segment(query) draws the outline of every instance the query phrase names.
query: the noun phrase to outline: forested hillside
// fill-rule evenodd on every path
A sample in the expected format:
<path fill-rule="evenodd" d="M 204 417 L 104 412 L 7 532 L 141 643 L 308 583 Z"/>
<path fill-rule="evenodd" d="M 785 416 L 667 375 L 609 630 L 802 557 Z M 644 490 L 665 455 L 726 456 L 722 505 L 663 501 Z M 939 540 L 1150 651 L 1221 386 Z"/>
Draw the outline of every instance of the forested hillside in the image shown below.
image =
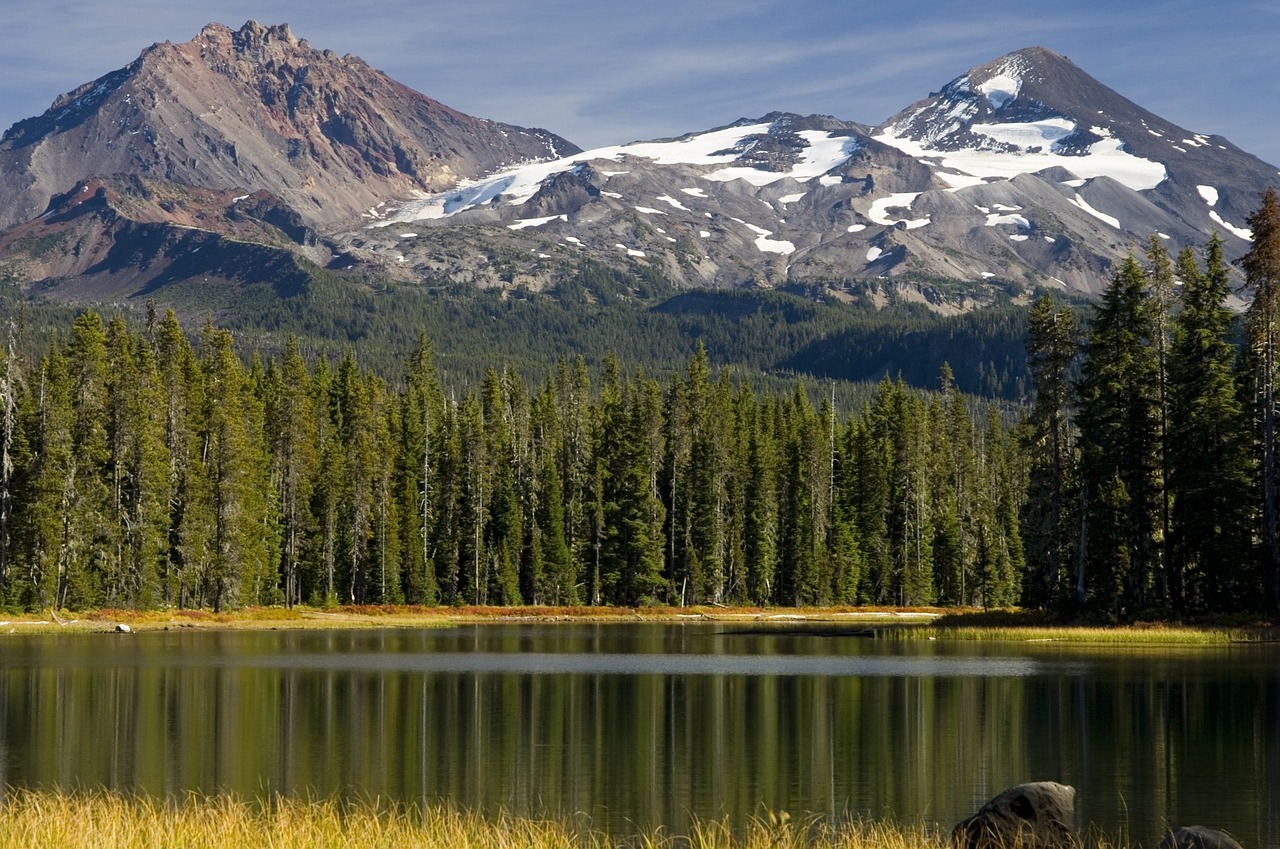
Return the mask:
<path fill-rule="evenodd" d="M 455 373 L 443 380 L 430 333 L 423 333 L 397 369 L 367 367 L 350 347 L 339 359 L 305 354 L 293 335 L 277 353 L 242 356 L 232 331 L 211 324 L 189 336 L 172 311 L 139 327 L 86 311 L 34 353 L 11 320 L 0 366 L 0 599 L 9 607 L 222 607 L 269 603 L 649 604 L 656 603 L 1036 605 L 1108 618 L 1274 609 L 1280 599 L 1280 473 L 1275 423 L 1280 315 L 1280 203 L 1270 190 L 1250 220 L 1254 247 L 1239 261 L 1252 301 L 1242 321 L 1227 307 L 1231 280 L 1220 239 L 1170 258 L 1158 236 L 1116 268 L 1100 302 L 1083 317 L 1046 294 L 1032 307 L 1025 341 L 1034 398 L 1021 421 L 967 393 L 944 362 L 928 391 L 888 377 L 891 364 L 972 351 L 996 389 L 1015 371 L 1008 340 L 1022 319 L 999 312 L 941 323 L 902 312 L 875 326 L 865 314 L 787 293 L 688 293 L 644 307 L 593 281 L 577 311 L 558 298 L 442 300 L 432 325 L 454 344 Z M 611 339 L 648 368 L 608 352 L 592 363 L 556 346 L 586 340 L 596 353 Z M 802 363 L 805 370 L 844 380 L 787 381 L 777 362 Z M 742 371 L 716 366 L 707 347 L 746 362 Z M 849 381 L 881 373 L 859 403 Z M 654 322 L 648 334 L 621 334 L 640 315 Z M 527 344 L 535 353 L 514 369 L 506 355 Z M 58 311 L 34 307 L 28 318 L 56 324 Z M 701 342 L 675 366 L 679 345 Z M 369 308 L 370 325 L 388 319 Z"/>
<path fill-rule="evenodd" d="M 518 603 L 1007 604 L 1018 599 L 1023 568 L 1017 516 L 1026 478 L 1019 448 L 996 414 L 975 410 L 944 370 L 940 392 L 928 394 L 885 379 L 857 415 L 843 415 L 798 384 L 785 393 L 762 395 L 711 368 L 702 349 L 663 383 L 608 358 L 598 371 L 567 358 L 534 383 L 495 363 L 470 390 L 443 389 L 425 336 L 395 387 L 346 356 L 333 365 L 323 356 L 310 367 L 292 343 L 279 358 L 240 360 L 231 332 L 207 325 L 192 343 L 172 313 L 140 331 L 85 311 L 39 361 L 25 362 L 13 347 L 4 361 L 3 525 L 0 529 L 0 589 L 6 604 L 19 607 L 204 606 L 310 602 Z"/>

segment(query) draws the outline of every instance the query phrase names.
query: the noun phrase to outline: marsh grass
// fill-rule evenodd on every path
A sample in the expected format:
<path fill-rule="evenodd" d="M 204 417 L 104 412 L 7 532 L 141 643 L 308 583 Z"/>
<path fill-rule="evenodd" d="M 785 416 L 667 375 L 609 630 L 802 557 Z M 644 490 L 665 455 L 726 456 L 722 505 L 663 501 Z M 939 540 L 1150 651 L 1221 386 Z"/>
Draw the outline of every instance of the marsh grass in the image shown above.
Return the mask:
<path fill-rule="evenodd" d="M 1241 630 L 1166 626 L 1139 627 L 1135 626 L 1111 627 L 1068 626 L 1018 627 L 947 626 L 938 625 L 903 630 L 903 636 L 942 640 L 1035 642 L 1056 642 L 1089 644 L 1166 646 L 1171 645 L 1226 645 L 1234 642 L 1253 641 L 1259 639 L 1254 633 Z"/>
<path fill-rule="evenodd" d="M 230 796 L 190 797 L 175 803 L 105 791 L 67 793 L 41 790 L 9 790 L 0 809 L 0 849 L 157 849 L 162 846 L 189 849 L 358 849 L 552 849 L 794 849 L 942 849 L 945 838 L 928 827 L 858 822 L 832 828 L 815 820 L 797 823 L 783 814 L 757 818 L 745 831 L 737 832 L 721 821 L 698 822 L 689 835 L 673 835 L 659 829 L 625 838 L 612 838 L 577 821 L 528 819 L 505 815 L 490 819 L 445 805 L 401 805 L 378 800 L 362 802 L 310 801 L 276 797 L 266 802 L 240 800 Z"/>
<path fill-rule="evenodd" d="M 973 641 L 998 641 L 1091 644 L 1103 646 L 1223 646 L 1233 643 L 1274 641 L 1280 635 L 1270 623 L 1248 622 L 1185 624 L 1162 622 L 1142 622 L 1119 624 L 1064 623 L 1049 621 L 1041 614 L 1015 610 L 994 610 L 949 613 L 930 623 L 899 629 L 895 634 L 903 638 Z"/>

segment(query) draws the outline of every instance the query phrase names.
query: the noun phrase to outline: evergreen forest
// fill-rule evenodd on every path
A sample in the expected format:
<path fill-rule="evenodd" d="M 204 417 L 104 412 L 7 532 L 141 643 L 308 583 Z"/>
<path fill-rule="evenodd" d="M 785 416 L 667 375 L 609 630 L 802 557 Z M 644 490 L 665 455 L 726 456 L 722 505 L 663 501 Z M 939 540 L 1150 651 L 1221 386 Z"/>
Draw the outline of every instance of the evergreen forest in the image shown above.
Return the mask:
<path fill-rule="evenodd" d="M 0 604 L 13 608 L 194 607 L 214 609 L 267 604 L 689 605 L 694 604 L 1035 606 L 1114 619 L 1280 607 L 1280 462 L 1275 453 L 1275 381 L 1280 328 L 1280 206 L 1270 190 L 1251 220 L 1254 245 L 1240 263 L 1251 303 L 1242 318 L 1228 307 L 1230 272 L 1219 240 L 1170 258 L 1158 237 L 1117 267 L 1100 302 L 1085 315 L 1045 294 L 1031 307 L 1025 337 L 1030 403 L 1017 417 L 995 402 L 978 402 L 945 363 L 925 388 L 884 375 L 857 398 L 835 398 L 836 340 L 852 327 L 797 338 L 772 361 L 773 380 L 746 379 L 708 356 L 707 343 L 727 348 L 776 323 L 770 311 L 811 309 L 781 297 L 751 301 L 740 321 L 704 325 L 695 351 L 648 374 L 632 349 L 591 360 L 566 351 L 514 368 L 495 337 L 496 356 L 446 354 L 467 379 L 442 379 L 434 325 L 418 337 L 397 367 L 369 368 L 350 346 L 339 356 L 307 349 L 285 312 L 277 316 L 287 342 L 249 357 L 233 329 L 206 324 L 192 334 L 172 311 L 138 325 L 85 310 L 57 330 L 38 356 L 20 344 L 12 321 L 0 357 Z M 671 298 L 647 320 L 669 322 L 698 297 Z M 500 307 L 552 315 L 563 303 L 529 301 Z M 813 376 L 806 382 L 776 375 L 780 361 Z M 982 379 L 1008 391 L 1012 368 Z M 811 307 L 814 328 L 826 313 Z"/>

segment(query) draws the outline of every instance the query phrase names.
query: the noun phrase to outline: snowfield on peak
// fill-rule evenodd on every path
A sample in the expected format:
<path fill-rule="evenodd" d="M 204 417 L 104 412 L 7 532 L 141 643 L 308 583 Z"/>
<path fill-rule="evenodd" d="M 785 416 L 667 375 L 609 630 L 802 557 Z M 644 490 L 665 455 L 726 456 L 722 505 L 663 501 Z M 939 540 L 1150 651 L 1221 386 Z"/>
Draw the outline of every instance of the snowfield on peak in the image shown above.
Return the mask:
<path fill-rule="evenodd" d="M 978 86 L 978 91 L 985 95 L 993 108 L 998 110 L 1017 97 L 1021 87 L 1021 80 L 1017 76 L 1002 73 L 994 76 Z"/>
<path fill-rule="evenodd" d="M 919 159 L 938 162 L 938 176 L 954 188 L 973 185 L 973 179 L 986 180 L 1011 179 L 1021 174 L 1035 173 L 1053 167 L 1062 167 L 1082 178 L 1109 177 L 1136 191 L 1152 190 L 1167 178 L 1167 170 L 1163 164 L 1127 153 L 1122 142 L 1096 127 L 1091 130 L 1104 138 L 1091 145 L 1084 154 L 1063 153 L 1059 147 L 1061 140 L 1076 132 L 1076 123 L 1064 118 L 1052 118 L 1034 122 L 973 124 L 970 131 L 1013 149 L 995 150 L 969 148 L 951 151 L 933 149 L 927 144 L 902 136 L 892 126 L 873 138 Z"/>
<path fill-rule="evenodd" d="M 660 165 L 723 166 L 701 175 L 706 181 L 725 182 L 741 179 L 759 188 L 787 178 L 802 182 L 821 177 L 847 160 L 859 149 L 861 143 L 856 137 L 823 131 L 806 130 L 795 133 L 807 144 L 798 154 L 798 161 L 785 171 L 771 171 L 737 163 L 741 155 L 751 148 L 750 137 L 768 134 L 772 123 L 759 123 L 731 127 L 669 141 L 641 142 L 598 148 L 560 159 L 521 165 L 480 179 L 464 181 L 448 191 L 405 202 L 376 222 L 374 226 L 442 218 L 497 201 L 505 205 L 519 205 L 532 198 L 547 178 L 599 161 L 623 162 L 628 158 L 643 158 Z M 706 197 L 702 189 L 682 189 L 693 197 Z M 628 173 L 600 171 L 603 177 Z"/>

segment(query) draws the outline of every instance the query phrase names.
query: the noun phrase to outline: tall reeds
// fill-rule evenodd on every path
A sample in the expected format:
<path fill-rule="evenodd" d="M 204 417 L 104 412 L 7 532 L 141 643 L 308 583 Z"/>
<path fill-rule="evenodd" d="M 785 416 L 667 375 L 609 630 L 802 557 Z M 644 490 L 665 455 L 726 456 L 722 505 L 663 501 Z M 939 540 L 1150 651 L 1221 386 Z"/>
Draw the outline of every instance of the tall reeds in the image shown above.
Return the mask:
<path fill-rule="evenodd" d="M 742 831 L 720 821 L 700 822 L 689 835 L 669 834 L 659 829 L 624 837 L 612 837 L 573 820 L 529 819 L 507 815 L 491 819 L 446 805 L 406 805 L 379 800 L 351 802 L 333 800 L 311 801 L 282 797 L 251 801 L 225 796 L 191 796 L 176 802 L 104 791 L 77 792 L 8 790 L 0 807 L 0 849 L 171 849 L 405 849 L 680 849 L 942 849 L 945 839 L 928 827 L 854 821 L 835 827 L 815 822 L 793 823 L 784 814 L 759 818 Z"/>

